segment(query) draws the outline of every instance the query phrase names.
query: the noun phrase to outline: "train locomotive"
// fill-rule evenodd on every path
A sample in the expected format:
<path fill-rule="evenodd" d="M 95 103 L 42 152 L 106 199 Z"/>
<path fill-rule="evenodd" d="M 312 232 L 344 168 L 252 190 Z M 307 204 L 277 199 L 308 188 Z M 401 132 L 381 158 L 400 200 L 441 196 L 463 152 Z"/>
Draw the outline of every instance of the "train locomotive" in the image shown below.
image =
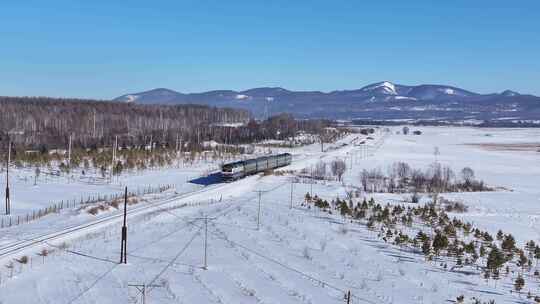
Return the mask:
<path fill-rule="evenodd" d="M 289 165 L 292 161 L 292 156 L 289 152 L 276 155 L 259 157 L 257 158 L 239 161 L 228 163 L 223 165 L 221 169 L 221 176 L 224 180 L 229 181 L 236 180 L 242 178 L 246 176 L 255 174 L 269 170 Z"/>

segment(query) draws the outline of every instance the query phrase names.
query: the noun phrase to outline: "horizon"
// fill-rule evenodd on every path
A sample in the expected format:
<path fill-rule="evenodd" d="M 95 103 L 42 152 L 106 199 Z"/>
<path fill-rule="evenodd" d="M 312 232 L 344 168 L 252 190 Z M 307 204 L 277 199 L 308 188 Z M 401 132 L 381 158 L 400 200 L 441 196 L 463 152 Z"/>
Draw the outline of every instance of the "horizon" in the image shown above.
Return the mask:
<path fill-rule="evenodd" d="M 4 45 L 0 50 L 0 96 L 38 96 L 99 99 L 109 100 L 122 95 L 162 88 L 188 93 L 225 89 L 238 91 L 261 87 L 280 87 L 295 91 L 330 91 L 355 89 L 385 80 L 404 85 L 434 84 L 449 85 L 482 94 L 497 93 L 507 90 L 539 96 L 540 88 L 536 82 L 540 77 L 540 36 L 537 22 L 540 3 L 527 0 L 518 7 L 510 3 L 473 2 L 462 0 L 450 3 L 439 3 L 434 7 L 429 1 L 371 3 L 363 4 L 341 1 L 330 5 L 323 1 L 303 3 L 237 1 L 233 3 L 208 3 L 164 1 L 150 4 L 140 1 L 131 2 L 129 8 L 121 4 L 96 1 L 89 3 L 72 3 L 66 0 L 40 4 L 10 3 L 0 13 L 0 26 Z"/>
<path fill-rule="evenodd" d="M 173 88 L 157 87 L 135 92 L 125 92 L 113 97 L 107 98 L 96 98 L 81 96 L 61 96 L 39 95 L 0 95 L 0 96 L 13 97 L 29 97 L 31 98 L 36 97 L 55 98 L 82 99 L 97 100 L 112 101 L 116 98 L 128 95 L 139 94 L 159 90 L 167 90 L 182 94 L 194 94 L 228 90 L 236 92 L 244 92 L 250 90 L 268 88 L 276 89 L 278 88 L 293 92 L 319 92 L 324 94 L 328 94 L 334 92 L 358 90 L 364 87 L 380 83 L 387 82 L 397 85 L 414 87 L 415 86 L 427 85 L 438 86 L 448 86 L 457 88 L 482 95 L 495 94 L 502 93 L 506 91 L 510 91 L 518 93 L 521 95 L 527 95 L 538 96 L 532 93 L 518 91 L 511 88 L 501 89 L 497 91 L 489 92 L 478 92 L 467 88 L 463 88 L 450 84 L 438 84 L 428 83 L 406 84 L 385 80 L 363 85 L 356 88 L 345 88 L 330 90 L 320 90 L 312 89 L 314 90 L 301 89 L 297 90 L 288 88 L 285 86 L 264 86 L 236 89 L 222 88 L 210 89 L 206 91 L 181 91 Z"/>

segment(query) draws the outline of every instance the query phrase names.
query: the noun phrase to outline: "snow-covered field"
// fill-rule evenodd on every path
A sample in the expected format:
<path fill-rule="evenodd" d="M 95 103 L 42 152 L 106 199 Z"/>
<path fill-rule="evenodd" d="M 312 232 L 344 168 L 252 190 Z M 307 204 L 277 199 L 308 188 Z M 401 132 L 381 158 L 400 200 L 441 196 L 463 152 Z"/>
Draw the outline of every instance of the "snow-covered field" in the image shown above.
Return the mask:
<path fill-rule="evenodd" d="M 110 184 L 107 179 L 100 178 L 95 174 L 82 178 L 79 172 L 70 176 L 54 176 L 41 174 L 36 183 L 34 177 L 34 171 L 29 169 L 12 169 L 10 180 L 11 212 L 13 216 L 24 215 L 32 211 L 48 207 L 61 201 L 84 200 L 91 197 L 122 193 L 126 185 L 133 193 L 138 190 L 161 185 L 172 185 L 180 192 L 191 191 L 201 187 L 188 181 L 201 177 L 208 171 L 217 169 L 218 164 L 203 162 L 191 166 L 178 168 L 174 167 L 162 169 L 151 169 L 135 173 L 125 173 L 120 176 L 114 177 Z"/>
<path fill-rule="evenodd" d="M 442 196 L 460 199 L 470 207 L 468 213 L 454 214 L 494 233 L 500 229 L 513 234 L 520 243 L 530 239 L 540 242 L 538 223 L 540 215 L 540 153 L 533 151 L 487 150 L 475 143 L 531 143 L 540 138 L 540 129 L 484 129 L 421 127 L 421 136 L 394 134 L 399 128 L 392 128 L 390 137 L 378 129 L 369 150 L 351 143 L 352 135 L 326 147 L 327 152 L 322 153 L 318 144 L 293 149 L 277 148 L 272 151 L 292 151 L 295 162 L 285 170 L 300 170 L 316 164 L 319 160 L 346 159 L 348 167 L 343 183 L 331 182 L 313 184 L 293 183 L 291 208 L 291 176 L 255 176 L 227 184 L 212 185 L 204 188 L 186 182 L 200 175 L 203 169 L 173 169 L 127 177 L 115 186 L 51 183 L 41 186 L 21 180 L 15 182 L 14 193 L 24 193 L 14 200 L 22 210 L 34 208 L 29 202 L 61 198 L 72 191 L 120 191 L 120 185 L 174 184 L 178 193 L 199 190 L 196 194 L 175 198 L 174 190 L 148 197 L 137 208 L 170 199 L 167 203 L 132 216 L 128 220 L 128 265 L 119 265 L 121 223 L 117 221 L 64 239 L 40 243 L 30 252 L 24 252 L 32 262 L 17 263 L 23 253 L 0 260 L 0 303 L 141 303 L 140 295 L 133 284 L 148 284 L 147 303 L 344 303 L 344 293 L 351 291 L 353 303 L 448 303 L 460 295 L 503 303 L 532 303 L 531 299 L 511 292 L 511 280 L 485 282 L 480 275 L 445 270 L 432 262 L 426 262 L 422 255 L 384 242 L 364 226 L 345 221 L 339 216 L 300 206 L 305 194 L 310 191 L 326 198 L 345 197 L 345 191 L 360 184 L 358 176 L 361 169 L 380 167 L 384 170 L 395 161 L 405 161 L 416 167 L 427 168 L 435 159 L 434 148 L 438 147 L 437 161 L 458 171 L 465 166 L 473 167 L 477 176 L 491 186 L 503 187 L 510 190 L 484 193 L 451 193 Z M 76 224 L 91 222 L 95 217 L 82 211 L 72 210 L 45 217 L 37 222 L 1 230 L 0 247 Z M 403 201 L 407 195 L 387 194 L 361 194 L 386 204 Z M 204 261 L 204 217 L 208 217 L 207 269 L 203 269 Z M 538 279 L 528 279 L 524 291 L 540 294 Z M 42 248 L 52 251 L 45 257 L 38 255 Z M 262 191 L 259 210 L 258 190 Z M 379 139 L 382 145 L 376 150 Z"/>

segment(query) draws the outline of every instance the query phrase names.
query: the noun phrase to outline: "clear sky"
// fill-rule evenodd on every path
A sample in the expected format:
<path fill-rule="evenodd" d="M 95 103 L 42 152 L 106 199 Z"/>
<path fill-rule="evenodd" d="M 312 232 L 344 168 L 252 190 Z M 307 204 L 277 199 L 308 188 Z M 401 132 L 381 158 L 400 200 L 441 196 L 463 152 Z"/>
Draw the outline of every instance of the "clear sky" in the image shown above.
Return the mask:
<path fill-rule="evenodd" d="M 17 1 L 5 0 L 0 7 L 0 95 L 57 96 L 108 98 L 158 87 L 164 87 L 183 92 L 193 92 L 216 89 L 244 89 L 262 86 L 279 86 L 295 90 L 330 90 L 359 88 L 370 83 L 386 80 L 402 84 L 448 84 L 483 93 L 495 92 L 510 89 L 540 95 L 540 1 L 487 1 L 481 0 L 427 1 L 295 0 L 281 1 L 231 0 L 209 1 L 100 1 Z"/>

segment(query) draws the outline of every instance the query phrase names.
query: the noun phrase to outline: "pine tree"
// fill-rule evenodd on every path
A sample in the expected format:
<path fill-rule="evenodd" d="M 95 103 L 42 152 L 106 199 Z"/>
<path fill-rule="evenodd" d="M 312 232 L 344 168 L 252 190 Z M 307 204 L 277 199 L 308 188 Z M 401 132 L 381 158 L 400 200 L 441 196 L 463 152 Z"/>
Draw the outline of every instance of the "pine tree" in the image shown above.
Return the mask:
<path fill-rule="evenodd" d="M 499 230 L 497 233 L 497 237 L 496 235 L 497 240 L 502 241 L 502 240 L 504 236 L 503 232 L 501 231 L 503 230 Z"/>
<path fill-rule="evenodd" d="M 422 251 L 426 258 L 430 255 L 431 251 L 431 242 L 429 238 L 425 238 L 423 241 L 422 247 Z"/>
<path fill-rule="evenodd" d="M 508 253 L 515 249 L 515 241 L 514 237 L 510 234 L 509 234 L 505 236 L 501 244 L 501 248 Z"/>
<path fill-rule="evenodd" d="M 338 207 L 340 210 L 340 212 L 342 216 L 350 215 L 351 213 L 351 211 L 346 202 L 347 201 L 339 201 L 338 199 L 339 203 Z"/>
<path fill-rule="evenodd" d="M 525 268 L 528 264 L 528 260 L 526 256 L 523 251 L 520 251 L 520 253 L 519 258 L 517 262 L 517 266 L 521 267 L 523 271 Z"/>
<path fill-rule="evenodd" d="M 439 231 L 437 231 L 433 241 L 433 248 L 434 250 L 436 255 L 438 255 L 440 251 L 448 247 L 449 241 L 448 243 L 448 238 Z"/>
<path fill-rule="evenodd" d="M 502 267 L 505 262 L 504 254 L 495 246 L 494 246 L 488 255 L 486 267 L 487 267 L 487 271 L 492 271 L 490 272 L 498 271 L 499 268 Z"/>
<path fill-rule="evenodd" d="M 520 292 L 523 288 L 525 284 L 525 282 L 521 274 L 519 274 L 514 283 L 514 288 L 520 295 Z"/>

